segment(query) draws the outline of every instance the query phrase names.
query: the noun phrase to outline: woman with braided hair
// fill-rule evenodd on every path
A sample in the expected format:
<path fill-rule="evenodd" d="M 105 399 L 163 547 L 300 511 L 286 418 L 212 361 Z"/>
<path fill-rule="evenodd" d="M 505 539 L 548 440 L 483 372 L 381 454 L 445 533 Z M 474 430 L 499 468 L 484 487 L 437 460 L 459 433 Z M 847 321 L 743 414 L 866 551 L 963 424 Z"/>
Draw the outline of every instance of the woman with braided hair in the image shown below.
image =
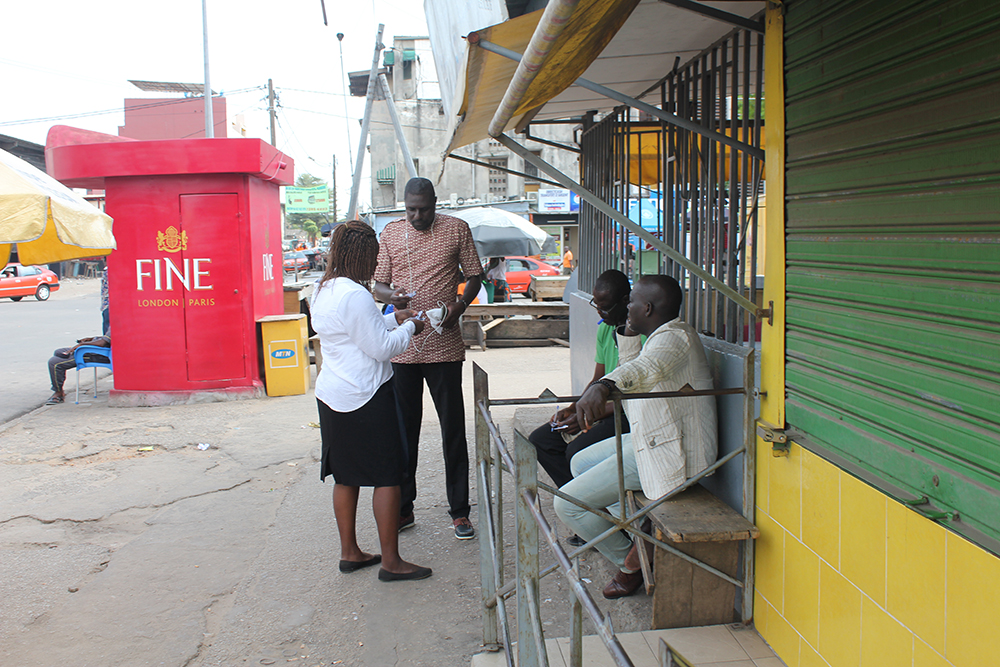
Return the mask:
<path fill-rule="evenodd" d="M 406 468 L 406 453 L 393 387 L 391 358 L 406 349 L 414 335 L 425 327 L 410 309 L 382 315 L 369 289 L 375 270 L 379 246 L 374 230 L 362 221 L 351 221 L 338 226 L 332 235 L 326 272 L 320 282 L 312 307 L 312 323 L 320 338 L 324 362 L 315 387 L 319 411 L 322 441 L 321 479 L 334 475 L 333 505 L 341 544 L 340 572 L 348 573 L 381 563 L 378 578 L 383 581 L 426 579 L 432 570 L 402 560 L 398 552 L 398 520 L 400 505 L 400 487 Z M 356 542 L 356 515 L 360 486 L 373 486 L 373 507 L 382 554 L 365 553 Z"/>

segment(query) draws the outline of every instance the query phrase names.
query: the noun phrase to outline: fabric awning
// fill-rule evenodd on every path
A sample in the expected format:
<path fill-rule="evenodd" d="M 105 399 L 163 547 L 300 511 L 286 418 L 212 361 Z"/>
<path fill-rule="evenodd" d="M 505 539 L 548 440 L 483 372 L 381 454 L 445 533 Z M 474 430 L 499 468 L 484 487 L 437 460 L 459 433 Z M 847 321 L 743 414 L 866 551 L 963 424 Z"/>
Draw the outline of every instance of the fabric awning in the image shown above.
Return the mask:
<path fill-rule="evenodd" d="M 507 127 L 516 127 L 525 114 L 535 109 L 565 90 L 578 78 L 606 47 L 638 4 L 640 0 L 581 0 L 552 49 L 545 65 L 531 83 Z M 488 137 L 487 129 L 517 67 L 516 62 L 470 45 L 467 54 L 465 75 L 460 81 L 455 100 L 461 100 L 456 124 L 446 154 L 459 147 Z M 523 54 L 544 10 L 539 10 L 478 31 L 481 38 Z"/>
<path fill-rule="evenodd" d="M 592 110 L 604 113 L 620 103 L 571 84 L 581 76 L 633 97 L 639 97 L 655 86 L 672 68 L 677 57 L 683 64 L 731 31 L 733 26 L 658 0 L 581 0 L 568 24 L 557 41 L 549 58 L 527 90 L 506 130 L 518 127 L 527 117 L 534 120 L 574 117 Z M 458 107 L 446 153 L 488 137 L 487 129 L 516 69 L 514 61 L 469 45 L 454 99 Z M 481 38 L 520 53 L 524 51 L 544 10 L 539 10 L 478 31 Z M 700 3 L 749 18 L 762 10 L 766 3 L 753 1 L 702 2 Z"/>

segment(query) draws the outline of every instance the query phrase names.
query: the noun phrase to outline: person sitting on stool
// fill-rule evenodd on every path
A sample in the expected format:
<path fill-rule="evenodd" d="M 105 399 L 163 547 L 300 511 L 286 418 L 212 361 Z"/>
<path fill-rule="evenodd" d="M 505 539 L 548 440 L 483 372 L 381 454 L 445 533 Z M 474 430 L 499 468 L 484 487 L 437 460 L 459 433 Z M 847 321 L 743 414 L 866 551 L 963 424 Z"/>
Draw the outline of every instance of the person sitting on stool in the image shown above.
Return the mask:
<path fill-rule="evenodd" d="M 48 362 L 49 372 L 53 394 L 46 402 L 46 406 L 64 403 L 65 399 L 63 388 L 67 370 L 77 367 L 74 351 L 82 345 L 87 345 L 111 348 L 111 343 L 110 333 L 106 335 L 79 339 L 76 346 L 56 349 Z M 105 363 L 109 361 L 108 357 L 94 353 L 85 355 L 85 360 L 90 361 L 93 356 L 93 360 Z"/>

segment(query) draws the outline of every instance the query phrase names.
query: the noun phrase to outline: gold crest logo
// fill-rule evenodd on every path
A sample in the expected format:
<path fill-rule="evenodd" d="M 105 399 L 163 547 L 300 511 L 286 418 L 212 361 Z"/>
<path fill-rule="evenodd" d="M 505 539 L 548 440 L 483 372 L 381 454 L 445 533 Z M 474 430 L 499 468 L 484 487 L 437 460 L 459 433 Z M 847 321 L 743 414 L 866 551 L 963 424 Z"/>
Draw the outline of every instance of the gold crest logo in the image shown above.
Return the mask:
<path fill-rule="evenodd" d="M 157 250 L 172 253 L 187 249 L 187 233 L 182 231 L 180 233 L 174 226 L 170 226 L 163 232 L 157 232 Z"/>

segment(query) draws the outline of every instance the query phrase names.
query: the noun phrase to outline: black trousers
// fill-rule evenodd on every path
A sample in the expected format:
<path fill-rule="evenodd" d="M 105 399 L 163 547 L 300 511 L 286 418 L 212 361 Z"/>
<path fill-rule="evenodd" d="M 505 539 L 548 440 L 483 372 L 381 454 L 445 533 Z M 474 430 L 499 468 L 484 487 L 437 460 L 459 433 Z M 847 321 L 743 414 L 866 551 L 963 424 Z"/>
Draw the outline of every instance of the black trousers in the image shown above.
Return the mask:
<path fill-rule="evenodd" d="M 610 417 L 599 421 L 591 427 L 589 431 L 580 434 L 569 443 L 565 442 L 559 431 L 552 431 L 548 423 L 544 424 L 533 431 L 528 439 L 536 448 L 538 461 L 557 487 L 561 487 L 573 479 L 569 462 L 576 453 L 598 442 L 615 436 L 614 418 Z M 627 417 L 622 413 L 622 432 L 627 433 L 631 430 Z"/>
<path fill-rule="evenodd" d="M 412 514 L 417 493 L 416 478 L 419 439 L 422 417 L 423 381 L 427 382 L 440 423 L 445 465 L 446 489 L 451 519 L 467 518 L 470 512 L 469 495 L 469 460 L 465 424 L 464 401 L 462 391 L 462 361 L 419 364 L 393 364 L 395 392 L 402 419 L 408 453 L 408 468 L 401 487 L 401 516 Z"/>

